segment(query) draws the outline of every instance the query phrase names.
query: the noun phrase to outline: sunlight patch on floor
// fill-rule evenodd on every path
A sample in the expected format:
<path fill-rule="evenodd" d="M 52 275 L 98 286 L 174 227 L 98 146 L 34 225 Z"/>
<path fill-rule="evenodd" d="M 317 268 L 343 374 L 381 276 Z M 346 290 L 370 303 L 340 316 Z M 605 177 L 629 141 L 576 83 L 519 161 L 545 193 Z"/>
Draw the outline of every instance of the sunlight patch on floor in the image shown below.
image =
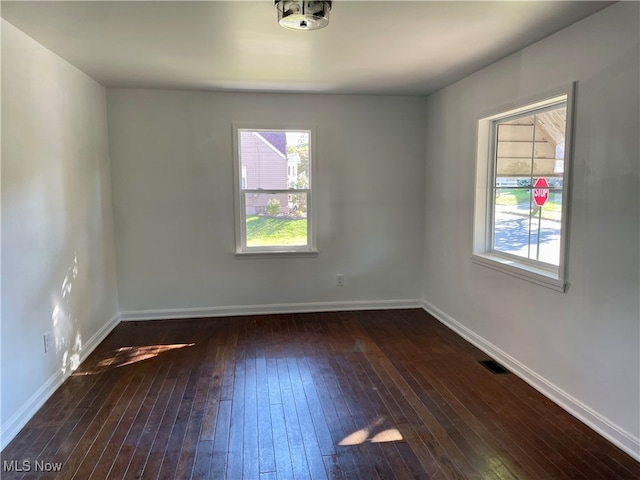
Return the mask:
<path fill-rule="evenodd" d="M 352 433 L 347 436 L 338 443 L 339 446 L 350 446 L 362 444 L 366 442 L 373 443 L 382 443 L 387 442 L 402 441 L 403 437 L 397 428 L 381 428 L 384 421 L 384 417 L 379 417 L 368 426 Z"/>
<path fill-rule="evenodd" d="M 150 359 L 154 358 L 163 353 L 174 350 L 191 347 L 196 343 L 189 343 L 187 344 L 164 344 L 141 346 L 130 346 L 118 348 L 112 352 L 112 355 L 104 359 L 97 364 L 95 368 L 78 372 L 74 375 L 92 375 L 100 373 L 113 368 L 119 368 Z"/>

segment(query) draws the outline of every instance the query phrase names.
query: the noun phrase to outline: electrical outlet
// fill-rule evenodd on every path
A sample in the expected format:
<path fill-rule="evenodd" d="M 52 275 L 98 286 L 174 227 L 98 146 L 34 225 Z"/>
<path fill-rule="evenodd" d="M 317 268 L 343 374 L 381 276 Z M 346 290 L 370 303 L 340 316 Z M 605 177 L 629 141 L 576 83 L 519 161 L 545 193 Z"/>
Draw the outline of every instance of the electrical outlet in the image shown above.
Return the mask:
<path fill-rule="evenodd" d="M 51 332 L 48 332 L 44 334 L 44 349 L 45 353 L 48 353 L 52 346 L 52 336 Z"/>
<path fill-rule="evenodd" d="M 336 285 L 339 286 L 344 286 L 344 274 L 337 274 L 336 277 Z"/>

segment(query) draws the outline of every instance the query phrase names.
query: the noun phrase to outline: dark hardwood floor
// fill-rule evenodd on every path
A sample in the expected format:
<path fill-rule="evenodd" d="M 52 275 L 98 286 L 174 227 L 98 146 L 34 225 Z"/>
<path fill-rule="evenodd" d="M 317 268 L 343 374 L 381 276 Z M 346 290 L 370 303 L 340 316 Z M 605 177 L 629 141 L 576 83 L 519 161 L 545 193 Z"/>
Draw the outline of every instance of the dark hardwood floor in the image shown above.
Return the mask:
<path fill-rule="evenodd" d="M 64 479 L 246 479 L 250 480 L 301 479 L 579 479 L 640 479 L 640 464 L 511 374 L 495 375 L 477 362 L 488 357 L 419 309 L 391 311 L 324 313 L 121 323 L 2 452 L 3 479 L 59 478 Z M 36 467 L 54 469 L 58 463 L 60 472 L 36 472 Z"/>

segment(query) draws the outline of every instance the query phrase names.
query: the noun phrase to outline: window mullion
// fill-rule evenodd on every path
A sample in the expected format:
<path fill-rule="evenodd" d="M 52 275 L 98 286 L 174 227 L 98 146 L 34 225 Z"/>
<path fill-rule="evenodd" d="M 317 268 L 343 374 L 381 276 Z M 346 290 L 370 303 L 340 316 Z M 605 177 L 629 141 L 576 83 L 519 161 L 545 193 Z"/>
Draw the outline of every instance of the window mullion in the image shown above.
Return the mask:
<path fill-rule="evenodd" d="M 258 194 L 287 194 L 306 193 L 310 193 L 311 189 L 241 189 L 241 193 Z"/>
<path fill-rule="evenodd" d="M 532 141 L 531 152 L 531 157 L 530 180 L 529 203 L 529 219 L 528 236 L 528 240 L 527 257 L 531 259 L 531 228 L 532 224 L 533 196 L 533 187 L 534 183 L 533 178 L 534 169 L 535 153 L 536 131 L 536 117 L 534 114 L 533 119 Z"/>
<path fill-rule="evenodd" d="M 495 216 L 496 200 L 497 168 L 498 140 L 499 124 L 497 122 L 492 122 L 491 129 L 491 138 L 492 138 L 489 155 L 492 160 L 490 167 L 490 197 L 487 202 L 488 204 L 488 213 L 487 217 L 488 229 L 488 233 L 486 241 L 490 251 L 495 250 L 494 240 L 495 238 Z"/>

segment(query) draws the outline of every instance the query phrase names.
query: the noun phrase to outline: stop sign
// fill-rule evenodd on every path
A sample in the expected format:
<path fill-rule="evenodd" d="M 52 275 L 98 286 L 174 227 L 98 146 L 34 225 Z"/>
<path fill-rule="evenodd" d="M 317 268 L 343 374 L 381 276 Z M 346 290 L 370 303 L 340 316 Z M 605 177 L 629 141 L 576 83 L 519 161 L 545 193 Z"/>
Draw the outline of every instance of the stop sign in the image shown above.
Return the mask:
<path fill-rule="evenodd" d="M 536 205 L 540 207 L 544 205 L 548 198 L 549 194 L 549 186 L 546 178 L 538 178 L 534 184 L 533 195 L 534 200 Z"/>

